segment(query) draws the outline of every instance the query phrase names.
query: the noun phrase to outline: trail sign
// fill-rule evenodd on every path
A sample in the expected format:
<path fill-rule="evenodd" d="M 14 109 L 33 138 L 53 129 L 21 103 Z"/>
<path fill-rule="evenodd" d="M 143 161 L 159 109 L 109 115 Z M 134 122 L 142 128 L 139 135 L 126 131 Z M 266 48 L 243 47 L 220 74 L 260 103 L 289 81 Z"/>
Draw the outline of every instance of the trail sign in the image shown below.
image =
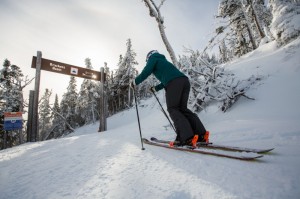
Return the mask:
<path fill-rule="evenodd" d="M 31 98 L 31 105 L 28 109 L 32 111 L 32 114 L 28 115 L 28 121 L 31 121 L 31 123 L 27 129 L 27 134 L 30 133 L 30 137 L 36 141 L 41 140 L 41 136 L 39 134 L 38 108 L 39 98 L 40 79 L 41 75 L 41 70 L 44 70 L 57 73 L 88 79 L 99 81 L 101 81 L 100 86 L 101 91 L 100 100 L 101 106 L 100 111 L 100 124 L 99 131 L 106 131 L 106 115 L 107 115 L 105 107 L 106 107 L 105 97 L 104 84 L 106 78 L 106 74 L 104 73 L 104 69 L 105 68 L 101 67 L 101 72 L 96 71 L 76 66 L 64 63 L 42 58 L 42 52 L 37 50 L 37 56 L 33 56 L 31 68 L 36 69 L 35 81 L 34 94 L 32 91 Z M 29 132 L 30 128 L 32 130 Z"/>
<path fill-rule="evenodd" d="M 22 129 L 23 125 L 22 118 L 22 112 L 5 112 L 4 115 L 4 130 L 13 130 Z"/>
<path fill-rule="evenodd" d="M 44 70 L 52 72 L 59 73 L 72 76 L 79 77 L 87 79 L 97 80 L 98 81 L 102 81 L 101 78 L 101 74 L 100 72 L 76 66 L 75 66 L 68 64 L 55 61 L 42 58 L 41 59 L 41 69 Z M 31 68 L 36 68 L 36 63 L 37 57 L 33 55 Z M 105 74 L 104 76 L 104 82 L 105 80 Z"/>

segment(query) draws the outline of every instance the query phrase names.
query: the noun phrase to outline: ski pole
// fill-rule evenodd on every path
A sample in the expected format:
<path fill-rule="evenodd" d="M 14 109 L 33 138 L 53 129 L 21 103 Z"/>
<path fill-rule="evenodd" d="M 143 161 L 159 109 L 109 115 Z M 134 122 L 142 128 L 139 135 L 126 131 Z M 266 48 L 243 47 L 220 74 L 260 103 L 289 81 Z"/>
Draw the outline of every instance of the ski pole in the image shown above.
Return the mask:
<path fill-rule="evenodd" d="M 170 120 L 170 119 L 164 109 L 158 98 L 155 93 L 152 89 L 150 89 L 153 94 L 158 102 L 160 106 L 162 111 L 168 120 L 174 131 L 176 132 L 175 128 L 171 121 Z"/>
<path fill-rule="evenodd" d="M 143 146 L 143 142 L 141 130 L 140 122 L 138 108 L 137 103 L 137 99 L 135 94 L 135 90 L 136 89 L 132 88 L 135 101 L 135 104 L 137 116 L 138 121 L 139 131 L 140 135 L 141 143 L 142 148 L 140 149 L 145 150 L 145 148 Z"/>

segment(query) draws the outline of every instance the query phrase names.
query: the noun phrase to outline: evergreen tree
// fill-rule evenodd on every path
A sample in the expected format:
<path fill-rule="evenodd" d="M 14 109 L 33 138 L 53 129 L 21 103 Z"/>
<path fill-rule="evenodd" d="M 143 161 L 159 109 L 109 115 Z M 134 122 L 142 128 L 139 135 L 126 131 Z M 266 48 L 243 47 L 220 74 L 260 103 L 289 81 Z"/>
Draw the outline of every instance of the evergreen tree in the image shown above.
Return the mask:
<path fill-rule="evenodd" d="M 273 18 L 271 26 L 271 31 L 273 34 L 276 40 L 281 44 L 285 44 L 294 39 L 298 38 L 300 34 L 300 25 L 299 21 L 300 15 L 300 2 L 298 1 L 286 0 L 270 0 L 270 6 L 272 10 Z"/>
<path fill-rule="evenodd" d="M 39 134 L 42 140 L 45 140 L 47 137 L 49 133 L 51 126 L 51 114 L 50 101 L 50 97 L 52 93 L 52 92 L 47 89 L 46 89 L 44 94 L 41 99 L 39 105 Z"/>
<path fill-rule="evenodd" d="M 221 0 L 218 9 L 218 18 L 221 25 L 216 29 L 216 33 L 209 42 L 204 51 L 205 52 L 208 48 L 212 48 L 216 46 L 219 48 L 221 62 L 226 62 L 230 60 L 236 56 L 241 56 L 257 48 L 257 46 L 273 40 L 275 40 L 270 30 L 269 26 L 271 22 L 272 18 L 270 10 L 266 5 L 265 0 Z"/>
<path fill-rule="evenodd" d="M 225 18 L 229 18 L 229 24 L 231 35 L 233 39 L 235 42 L 233 47 L 234 49 L 235 55 L 240 56 L 249 52 L 257 48 L 256 41 L 254 40 L 254 36 L 253 31 L 251 28 L 251 22 L 243 5 L 241 0 L 221 0 L 218 11 L 219 17 Z"/>
<path fill-rule="evenodd" d="M 114 89 L 115 85 L 114 80 L 114 73 L 115 72 L 111 71 L 110 78 L 107 82 L 107 95 L 106 93 L 108 104 L 108 114 L 110 115 L 114 114 L 117 110 L 116 100 L 114 99 L 118 96 L 114 93 L 116 93 Z"/>
<path fill-rule="evenodd" d="M 120 80 L 121 82 L 122 74 L 118 71 L 120 70 L 118 68 L 114 74 L 110 75 L 112 76 L 111 81 L 110 99 L 112 102 L 108 104 L 111 104 L 111 108 L 112 112 L 116 112 L 121 110 L 123 109 L 121 97 L 122 97 L 121 90 L 119 84 Z M 120 68 L 121 64 L 123 61 L 123 57 L 121 54 L 119 57 L 119 61 L 117 65 L 118 67 L 119 68 Z"/>
<path fill-rule="evenodd" d="M 63 126 L 64 128 L 63 122 L 63 118 L 60 116 L 61 112 L 59 104 L 59 102 L 57 94 L 56 93 L 55 99 L 54 106 L 53 104 L 51 115 L 52 120 L 51 125 L 51 129 L 46 137 L 46 139 L 50 139 L 59 137 L 59 136 L 63 135 Z"/>
<path fill-rule="evenodd" d="M 99 117 L 98 111 L 96 110 L 100 110 L 96 107 L 99 107 L 100 91 L 99 84 L 96 83 L 92 80 L 88 79 L 84 79 L 83 84 L 82 82 L 78 97 L 77 102 L 76 110 L 82 119 L 82 123 L 80 125 L 88 124 L 93 122 L 94 123 Z M 90 58 L 86 58 L 85 60 L 86 68 L 88 69 L 93 69 Z"/>
<path fill-rule="evenodd" d="M 64 133 L 68 133 L 74 128 L 78 126 L 78 118 L 76 112 L 75 112 L 78 95 L 76 89 L 76 81 L 75 77 L 72 76 L 71 75 L 69 84 L 67 88 L 67 92 L 63 94 L 63 96 L 60 105 L 60 113 L 65 122 L 64 127 Z"/>
<path fill-rule="evenodd" d="M 220 62 L 220 63 L 224 63 L 230 60 L 228 55 L 229 53 L 228 54 L 228 49 L 225 43 L 224 39 L 223 39 L 220 44 L 219 46 Z"/>
<path fill-rule="evenodd" d="M 124 57 L 121 55 L 119 60 L 118 69 L 114 78 L 114 88 L 113 86 L 114 93 L 117 97 L 118 102 L 117 102 L 119 111 L 121 108 L 121 110 L 132 105 L 133 98 L 129 84 L 130 80 L 136 77 L 137 75 L 137 71 L 135 67 L 138 64 L 135 58 L 136 54 L 132 48 L 131 40 L 129 38 L 126 43 L 126 48 L 127 46 L 126 52 Z"/>
<path fill-rule="evenodd" d="M 245 7 L 248 12 L 246 13 L 248 14 L 251 21 L 251 26 L 255 35 L 254 34 L 257 43 L 261 43 L 261 40 L 265 39 L 265 41 L 270 41 L 275 40 L 270 32 L 269 24 L 270 25 L 272 18 L 272 16 L 270 11 L 271 10 L 266 7 L 265 2 L 264 0 L 247 0 L 243 3 Z"/>
<path fill-rule="evenodd" d="M 11 147 L 17 144 L 18 137 L 23 135 L 18 135 L 18 131 L 10 131 L 8 135 L 3 131 L 4 117 L 4 112 L 23 112 L 23 97 L 22 90 L 23 88 L 21 84 L 22 79 L 23 75 L 19 67 L 15 65 L 11 65 L 10 61 L 6 59 L 3 64 L 3 68 L 0 71 L 0 120 L 1 124 L 0 135 L 0 149 L 6 147 L 7 145 Z"/>
<path fill-rule="evenodd" d="M 19 111 L 23 109 L 23 102 L 20 100 L 23 99 L 23 95 L 21 98 L 22 93 L 20 90 L 21 79 L 23 75 L 19 67 L 15 65 L 11 65 L 9 60 L 6 59 L 3 64 L 3 68 L 0 72 L 1 77 L 0 80 L 2 93 L 1 97 L 1 101 L 5 102 L 5 106 L 3 107 L 6 113 L 7 112 L 15 112 Z"/>

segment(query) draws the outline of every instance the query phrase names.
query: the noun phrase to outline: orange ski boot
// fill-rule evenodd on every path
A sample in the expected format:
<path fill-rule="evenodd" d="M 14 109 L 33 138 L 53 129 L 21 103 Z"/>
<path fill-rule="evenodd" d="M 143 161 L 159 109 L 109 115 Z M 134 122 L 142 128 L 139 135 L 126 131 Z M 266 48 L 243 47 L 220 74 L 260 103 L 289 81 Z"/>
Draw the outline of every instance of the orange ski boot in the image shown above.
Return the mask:
<path fill-rule="evenodd" d="M 210 132 L 208 131 L 206 131 L 203 137 L 203 141 L 207 143 L 209 143 L 209 136 Z"/>
<path fill-rule="evenodd" d="M 186 145 L 189 145 L 193 147 L 194 148 L 198 147 L 197 146 L 198 137 L 200 137 L 198 135 L 194 135 L 194 137 L 186 143 L 188 144 Z"/>

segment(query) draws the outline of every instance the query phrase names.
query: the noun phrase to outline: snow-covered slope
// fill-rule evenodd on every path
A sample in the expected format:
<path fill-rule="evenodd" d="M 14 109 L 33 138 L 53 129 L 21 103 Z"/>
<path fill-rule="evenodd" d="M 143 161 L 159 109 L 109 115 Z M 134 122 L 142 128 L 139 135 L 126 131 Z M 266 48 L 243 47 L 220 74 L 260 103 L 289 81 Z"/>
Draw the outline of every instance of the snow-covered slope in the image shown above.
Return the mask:
<path fill-rule="evenodd" d="M 271 43 L 263 46 L 251 53 L 225 66 L 242 78 L 246 78 L 255 73 L 265 77 L 262 81 L 248 92 L 249 96 L 256 98 L 255 101 L 243 98 L 226 113 L 222 113 L 215 107 L 210 107 L 198 114 L 205 125 L 211 132 L 211 140 L 217 143 L 258 148 L 275 147 L 275 151 L 265 156 L 258 162 L 247 162 L 171 150 L 145 145 L 146 150 L 142 152 L 135 109 L 128 110 L 108 118 L 108 132 L 97 133 L 98 123 L 81 128 L 67 138 L 27 144 L 6 150 L 0 151 L 0 199 L 23 198 L 47 198 L 51 199 L 66 198 L 175 198 L 179 199 L 190 198 L 281 198 L 300 198 L 299 186 L 300 182 L 300 83 L 300 39 L 281 49 L 276 49 L 276 43 Z M 155 98 L 140 102 L 139 108 L 143 137 L 149 137 L 154 136 L 167 139 L 175 139 L 175 134 L 168 126 L 168 122 L 161 112 Z M 164 103 L 163 92 L 159 96 Z"/>

